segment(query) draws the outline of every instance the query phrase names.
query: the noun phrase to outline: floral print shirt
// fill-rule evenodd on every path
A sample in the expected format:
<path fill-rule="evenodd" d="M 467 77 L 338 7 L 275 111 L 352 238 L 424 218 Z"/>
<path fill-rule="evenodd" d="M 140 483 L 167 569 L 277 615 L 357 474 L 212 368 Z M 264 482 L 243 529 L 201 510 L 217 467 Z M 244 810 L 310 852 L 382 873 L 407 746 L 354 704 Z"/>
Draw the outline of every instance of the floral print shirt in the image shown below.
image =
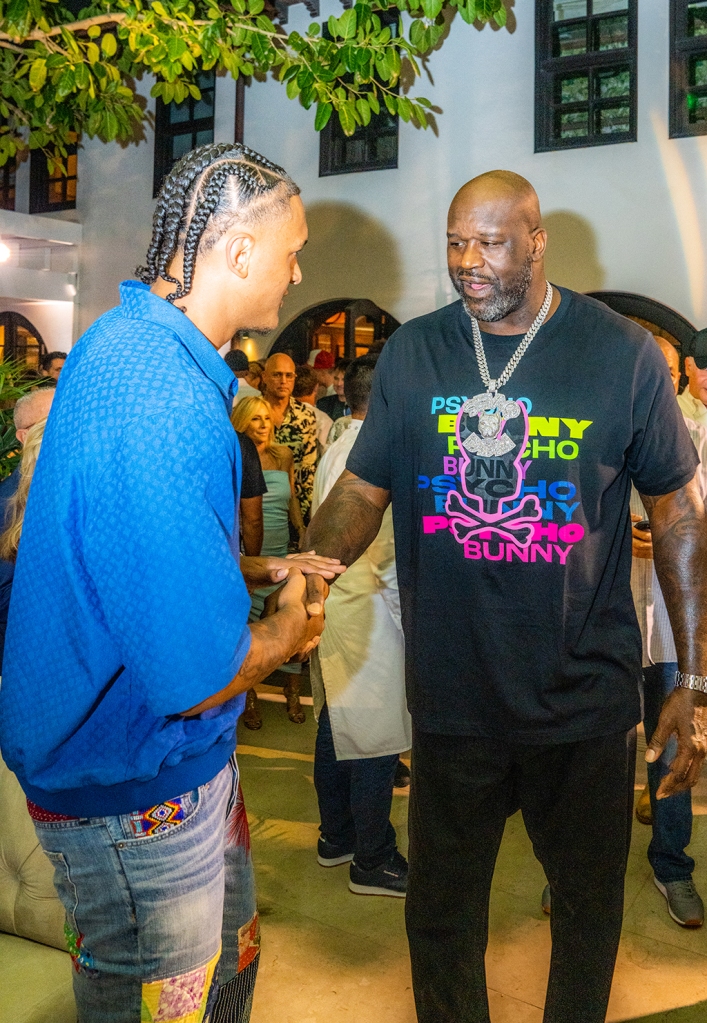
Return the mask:
<path fill-rule="evenodd" d="M 286 446 L 292 450 L 294 458 L 295 491 L 301 508 L 303 519 L 307 523 L 312 500 L 313 484 L 318 455 L 317 438 L 317 423 L 313 408 L 291 397 L 281 426 L 275 428 L 275 442 Z"/>

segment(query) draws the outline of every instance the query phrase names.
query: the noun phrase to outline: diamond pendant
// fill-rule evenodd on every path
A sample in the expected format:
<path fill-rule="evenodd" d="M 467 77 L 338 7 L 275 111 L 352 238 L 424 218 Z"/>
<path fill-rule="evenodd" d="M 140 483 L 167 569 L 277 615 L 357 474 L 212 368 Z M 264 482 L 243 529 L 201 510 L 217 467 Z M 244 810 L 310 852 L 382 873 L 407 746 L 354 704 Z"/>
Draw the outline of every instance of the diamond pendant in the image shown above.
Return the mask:
<path fill-rule="evenodd" d="M 506 399 L 504 394 L 494 393 L 496 381 L 490 380 L 488 392 L 474 396 L 466 401 L 462 407 L 462 412 L 469 416 L 478 416 L 478 432 L 471 432 L 463 442 L 463 446 L 468 452 L 485 457 L 500 457 L 506 454 L 516 446 L 514 441 L 504 432 L 507 420 L 517 418 L 522 412 L 517 402 Z"/>

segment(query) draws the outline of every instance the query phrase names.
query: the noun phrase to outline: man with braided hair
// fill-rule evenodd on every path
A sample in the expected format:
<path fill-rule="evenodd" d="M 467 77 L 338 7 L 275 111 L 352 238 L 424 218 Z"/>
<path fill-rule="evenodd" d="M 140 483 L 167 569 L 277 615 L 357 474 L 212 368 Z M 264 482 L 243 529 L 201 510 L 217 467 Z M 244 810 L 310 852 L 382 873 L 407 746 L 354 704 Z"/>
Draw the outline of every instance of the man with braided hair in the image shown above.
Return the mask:
<path fill-rule="evenodd" d="M 165 182 L 155 210 L 153 238 L 138 282 L 121 284 L 121 304 L 100 318 L 76 344 L 63 370 L 28 505 L 15 576 L 0 700 L 2 755 L 21 781 L 40 842 L 55 867 L 55 884 L 65 908 L 79 1023 L 137 1023 L 142 1020 L 246 1023 L 258 964 L 259 938 L 247 825 L 234 754 L 235 728 L 247 690 L 292 656 L 303 657 L 316 645 L 323 623 L 304 608 L 305 573 L 324 570 L 330 579 L 343 569 L 336 561 L 301 555 L 294 559 L 240 557 L 238 513 L 241 472 L 240 448 L 229 419 L 236 378 L 217 352 L 238 330 L 272 331 L 287 287 L 301 280 L 297 257 L 308 236 L 299 190 L 283 170 L 239 144 L 200 147 L 180 160 Z M 249 589 L 283 581 L 274 616 L 248 626 Z M 31 625 L 41 617 L 45 642 L 38 644 Z"/>

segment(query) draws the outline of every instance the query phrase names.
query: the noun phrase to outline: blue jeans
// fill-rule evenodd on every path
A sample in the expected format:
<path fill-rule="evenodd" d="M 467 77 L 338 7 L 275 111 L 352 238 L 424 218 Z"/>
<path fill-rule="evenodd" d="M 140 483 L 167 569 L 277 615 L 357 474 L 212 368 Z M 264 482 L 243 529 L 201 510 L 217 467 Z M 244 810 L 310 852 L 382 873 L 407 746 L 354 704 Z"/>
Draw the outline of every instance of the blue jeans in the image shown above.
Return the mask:
<path fill-rule="evenodd" d="M 694 860 L 684 851 L 691 841 L 692 823 L 692 808 L 690 790 L 657 801 L 656 793 L 662 778 L 668 773 L 669 765 L 676 753 L 677 744 L 674 735 L 667 744 L 660 758 L 655 763 L 647 765 L 648 780 L 653 822 L 653 835 L 648 851 L 648 858 L 657 879 L 663 884 L 671 882 L 690 879 L 695 865 Z M 662 662 L 644 668 L 644 724 L 647 743 L 655 730 L 663 703 L 674 687 L 677 664 L 672 662 Z"/>
<path fill-rule="evenodd" d="M 238 782 L 236 757 L 210 783 L 146 813 L 55 822 L 34 822 L 40 843 L 55 868 L 54 882 L 67 914 L 65 933 L 74 964 L 74 986 L 79 1023 L 131 1023 L 180 1020 L 196 1023 L 248 1023 L 259 953 L 259 932 L 247 820 Z"/>
<path fill-rule="evenodd" d="M 325 839 L 354 853 L 356 865 L 365 870 L 371 870 L 388 860 L 396 847 L 396 833 L 390 822 L 394 777 L 399 758 L 395 755 L 337 761 L 327 705 L 320 714 L 315 748 L 314 781 L 318 799 L 321 824 L 320 831 Z"/>

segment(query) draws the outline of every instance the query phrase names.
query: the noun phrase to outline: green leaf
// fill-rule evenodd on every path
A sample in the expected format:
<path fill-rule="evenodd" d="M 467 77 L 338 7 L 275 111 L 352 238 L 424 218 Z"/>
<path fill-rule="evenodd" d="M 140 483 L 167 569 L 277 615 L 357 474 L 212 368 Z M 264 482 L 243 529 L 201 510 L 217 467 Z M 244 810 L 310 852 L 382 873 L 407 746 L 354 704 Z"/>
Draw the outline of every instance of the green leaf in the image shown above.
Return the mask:
<path fill-rule="evenodd" d="M 101 47 L 105 55 L 109 57 L 114 56 L 117 51 L 117 42 L 115 36 L 110 33 L 106 33 L 101 40 Z"/>
<path fill-rule="evenodd" d="M 95 39 L 101 35 L 101 28 L 97 25 L 91 25 L 87 30 L 88 38 Z"/>
<path fill-rule="evenodd" d="M 493 16 L 495 21 L 499 27 L 505 27 L 507 20 L 507 8 L 503 5 L 495 12 Z"/>
<path fill-rule="evenodd" d="M 356 102 L 356 109 L 362 122 L 363 126 L 367 126 L 370 122 L 371 118 L 371 109 L 368 101 L 366 98 L 360 97 Z"/>
<path fill-rule="evenodd" d="M 93 42 L 88 42 L 86 49 L 86 53 L 90 64 L 93 65 L 97 63 L 100 59 L 100 52 L 97 45 Z"/>
<path fill-rule="evenodd" d="M 331 15 L 328 20 L 327 25 L 329 33 L 332 37 L 334 39 L 338 38 L 339 34 L 339 22 L 337 18 L 333 15 Z"/>
<path fill-rule="evenodd" d="M 441 11 L 443 5 L 441 0 L 421 0 L 423 10 L 426 17 L 432 20 L 436 18 Z"/>
<path fill-rule="evenodd" d="M 162 3 L 158 0 L 154 0 L 151 4 L 152 10 L 162 18 L 168 18 L 169 16 Z"/>
<path fill-rule="evenodd" d="M 354 37 L 356 33 L 357 23 L 357 16 L 355 8 L 350 8 L 343 13 L 339 19 L 339 29 L 340 33 L 344 39 L 350 39 Z"/>
<path fill-rule="evenodd" d="M 354 132 L 356 128 L 356 120 L 352 103 L 348 102 L 343 104 L 339 110 L 339 118 L 342 128 L 347 136 L 351 136 Z"/>
<path fill-rule="evenodd" d="M 297 78 L 292 78 L 287 82 L 286 91 L 287 95 L 289 99 L 295 99 L 300 91 L 300 87 L 298 83 Z"/>
<path fill-rule="evenodd" d="M 37 59 L 32 63 L 29 74 L 29 84 L 33 91 L 39 92 L 45 83 L 47 74 L 46 60 L 42 59 Z"/>
<path fill-rule="evenodd" d="M 327 124 L 331 116 L 333 108 L 331 104 L 318 102 L 314 126 L 316 131 L 321 131 Z"/>
<path fill-rule="evenodd" d="M 313 38 L 319 36 L 321 30 L 319 23 L 315 21 L 310 26 L 307 31 L 307 36 Z"/>
<path fill-rule="evenodd" d="M 372 92 L 367 94 L 368 103 L 371 109 L 377 116 L 380 112 L 380 103 L 376 94 Z"/>
<path fill-rule="evenodd" d="M 385 104 L 388 110 L 391 115 L 397 115 L 397 105 L 396 101 L 397 97 L 386 92 L 384 94 L 384 98 Z"/>

